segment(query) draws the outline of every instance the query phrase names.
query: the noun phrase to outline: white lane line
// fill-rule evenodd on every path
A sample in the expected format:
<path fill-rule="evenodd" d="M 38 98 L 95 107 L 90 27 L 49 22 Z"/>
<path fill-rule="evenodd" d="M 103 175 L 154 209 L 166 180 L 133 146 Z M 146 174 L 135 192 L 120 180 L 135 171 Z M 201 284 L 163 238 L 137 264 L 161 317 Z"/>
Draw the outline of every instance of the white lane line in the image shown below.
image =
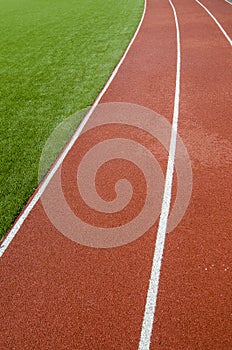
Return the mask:
<path fill-rule="evenodd" d="M 231 45 L 232 45 L 232 41 L 231 39 L 224 29 L 218 21 L 214 16 L 208 9 L 208 8 L 203 5 L 199 0 L 195 0 L 203 9 L 204 7 L 204 9 L 211 17 L 217 25 L 223 34 L 230 44 Z"/>
<path fill-rule="evenodd" d="M 231 5 L 232 5 L 232 1 L 231 3 L 229 0 L 223 0 L 226 2 Z"/>
<path fill-rule="evenodd" d="M 2 256 L 21 227 L 25 220 L 28 216 L 39 200 L 54 175 L 64 160 L 70 150 L 74 144 L 81 133 L 84 127 L 93 113 L 100 101 L 103 96 L 109 87 L 111 83 L 115 77 L 120 67 L 124 61 L 131 47 L 135 40 L 143 22 L 145 15 L 147 7 L 147 0 L 144 0 L 144 7 L 142 16 L 138 26 L 127 48 L 113 72 L 100 93 L 87 113 L 83 119 L 79 126 L 66 146 L 60 155 L 48 174 L 38 188 L 38 190 L 33 197 L 30 203 L 26 207 L 18 218 L 6 237 L 3 241 L 0 247 L 0 257 Z"/>
<path fill-rule="evenodd" d="M 170 141 L 169 154 L 166 175 L 163 199 L 158 229 L 151 273 L 147 295 L 146 303 L 140 338 L 139 346 L 138 350 L 149 350 L 156 307 L 161 267 L 164 248 L 166 235 L 166 231 L 171 199 L 173 177 L 176 146 L 179 112 L 180 90 L 180 69 L 181 65 L 180 44 L 180 34 L 178 20 L 175 8 L 171 0 L 168 0 L 172 8 L 175 20 L 176 29 L 177 51 L 176 80 L 175 93 L 173 117 L 171 137 Z"/>

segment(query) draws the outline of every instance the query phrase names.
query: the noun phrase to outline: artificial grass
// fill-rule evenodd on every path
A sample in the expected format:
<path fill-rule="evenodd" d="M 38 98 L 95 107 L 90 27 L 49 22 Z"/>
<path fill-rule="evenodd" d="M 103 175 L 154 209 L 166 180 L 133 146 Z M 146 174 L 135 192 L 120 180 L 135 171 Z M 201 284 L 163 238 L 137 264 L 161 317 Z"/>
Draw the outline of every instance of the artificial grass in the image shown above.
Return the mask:
<path fill-rule="evenodd" d="M 1 117 L 0 134 L 0 238 L 6 232 L 38 184 L 37 178 L 39 161 L 42 150 L 50 134 L 58 124 L 78 110 L 85 108 L 91 104 L 103 86 L 111 72 L 120 58 L 134 32 L 141 17 L 143 6 L 143 0 L 6 0 L 0 0 L 0 30 L 1 34 L 0 49 L 0 113 Z"/>

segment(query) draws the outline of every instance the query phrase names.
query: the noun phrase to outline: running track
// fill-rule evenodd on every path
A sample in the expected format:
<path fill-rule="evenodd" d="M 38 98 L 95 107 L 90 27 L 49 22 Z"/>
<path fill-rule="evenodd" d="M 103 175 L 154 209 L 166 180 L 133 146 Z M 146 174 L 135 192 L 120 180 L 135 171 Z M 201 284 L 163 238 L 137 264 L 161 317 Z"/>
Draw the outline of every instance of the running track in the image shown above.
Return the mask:
<path fill-rule="evenodd" d="M 232 113 L 231 94 L 231 45 L 216 23 L 200 4 L 193 0 L 173 0 L 174 9 L 168 0 L 148 0 L 144 20 L 137 36 L 117 74 L 102 97 L 101 102 L 130 102 L 150 108 L 172 122 L 176 87 L 177 52 L 176 25 L 173 10 L 176 10 L 180 31 L 180 102 L 178 112 L 178 130 L 189 152 L 193 174 L 193 188 L 190 204 L 181 222 L 166 238 L 159 282 L 158 295 L 151 337 L 144 321 L 147 316 L 145 308 L 159 221 L 140 238 L 127 245 L 110 249 L 96 249 L 77 244 L 61 235 L 49 221 L 39 199 L 1 258 L 1 325 L 0 350 L 63 349 L 137 349 L 141 350 L 156 349 L 230 349 L 232 345 L 231 331 L 232 327 L 231 284 L 232 279 L 231 248 L 231 173 L 231 117 Z M 232 38 L 232 6 L 223 0 L 201 0 L 202 4 L 214 15 L 228 36 Z M 70 155 L 79 153 L 74 145 L 64 164 L 68 174 L 71 166 Z M 167 155 L 158 149 L 162 168 L 166 169 Z M 176 180 L 174 175 L 172 194 L 176 192 Z"/>

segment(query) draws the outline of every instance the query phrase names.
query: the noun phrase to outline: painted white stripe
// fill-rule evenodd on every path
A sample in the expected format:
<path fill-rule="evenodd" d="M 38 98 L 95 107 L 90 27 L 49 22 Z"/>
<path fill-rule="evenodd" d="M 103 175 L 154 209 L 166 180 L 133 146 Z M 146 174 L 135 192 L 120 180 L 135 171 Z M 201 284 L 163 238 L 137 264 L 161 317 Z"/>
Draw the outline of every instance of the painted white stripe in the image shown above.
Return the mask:
<path fill-rule="evenodd" d="M 225 0 L 225 2 L 226 2 L 231 5 L 232 5 L 232 2 L 228 1 L 230 0 Z"/>
<path fill-rule="evenodd" d="M 199 0 L 195 0 L 210 16 L 214 21 L 217 25 L 223 34 L 230 44 L 231 45 L 232 45 L 232 41 L 231 39 L 224 29 L 218 21 L 208 9 L 208 8 L 203 5 Z"/>
<path fill-rule="evenodd" d="M 176 29 L 177 51 L 176 81 L 173 117 L 171 137 L 169 150 L 169 154 L 166 175 L 164 192 L 161 212 L 157 234 L 155 249 L 153 259 L 151 274 L 149 284 L 144 315 L 140 339 L 138 350 L 149 350 L 156 307 L 161 267 L 164 248 L 166 235 L 166 231 L 171 199 L 173 177 L 176 146 L 178 124 L 180 92 L 180 68 L 181 64 L 180 49 L 180 34 L 178 20 L 175 8 L 171 0 L 168 0 L 172 8 L 175 20 Z"/>
<path fill-rule="evenodd" d="M 0 257 L 2 256 L 21 227 L 25 220 L 28 216 L 44 192 L 49 183 L 56 172 L 81 133 L 84 127 L 93 113 L 100 101 L 103 96 L 109 87 L 111 83 L 115 77 L 120 67 L 123 63 L 140 29 L 144 19 L 147 7 L 147 0 L 144 0 L 144 5 L 142 17 L 136 30 L 127 48 L 113 72 L 105 85 L 102 90 L 85 116 L 79 126 L 70 140 L 60 155 L 48 174 L 43 181 L 39 187 L 38 190 L 34 196 L 31 201 L 26 207 L 18 218 L 6 237 L 3 241 L 0 247 Z"/>

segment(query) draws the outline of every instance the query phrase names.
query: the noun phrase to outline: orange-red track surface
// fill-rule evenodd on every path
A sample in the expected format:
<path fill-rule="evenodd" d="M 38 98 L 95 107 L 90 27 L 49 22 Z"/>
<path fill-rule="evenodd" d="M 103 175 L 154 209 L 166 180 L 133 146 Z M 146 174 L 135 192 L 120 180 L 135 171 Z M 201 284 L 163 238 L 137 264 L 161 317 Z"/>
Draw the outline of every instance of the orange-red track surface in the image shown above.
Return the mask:
<path fill-rule="evenodd" d="M 174 0 L 180 28 L 181 58 L 181 77 L 179 122 L 178 131 L 188 150 L 193 172 L 193 188 L 189 206 L 181 222 L 166 238 L 150 349 L 178 349 L 227 350 L 232 348 L 232 309 L 231 206 L 231 135 L 232 97 L 231 46 L 213 20 L 199 4 L 192 0 Z M 1 316 L 0 350 L 7 350 L 50 350 L 76 349 L 80 350 L 111 349 L 133 350 L 138 349 L 156 238 L 158 220 L 150 230 L 131 243 L 116 248 L 98 249 L 81 245 L 63 236 L 51 223 L 39 201 L 28 216 L 21 228 L 1 258 L 0 276 Z M 173 12 L 168 0 L 148 0 L 145 17 L 139 32 L 127 56 L 101 102 L 128 102 L 150 108 L 172 122 L 175 90 L 177 52 L 176 47 L 176 30 Z M 114 226 L 114 219 L 124 222 L 136 211 L 136 203 L 141 204 L 146 187 L 135 170 L 134 186 L 138 189 L 127 212 L 116 218 L 95 215 L 92 225 Z M 232 6 L 222 0 L 201 0 L 217 19 L 230 37 L 232 36 Z M 69 179 L 63 191 L 71 192 L 75 182 L 71 175 L 72 159 L 82 151 L 78 140 L 64 162 L 64 171 Z M 117 166 L 109 163 L 104 170 L 105 179 L 96 183 L 100 194 L 107 199 L 107 177 L 111 170 L 117 179 Z M 166 168 L 167 154 L 158 149 L 164 173 Z M 80 207 L 80 212 L 86 221 L 89 215 L 86 208 Z M 173 190 L 175 195 L 176 181 L 174 177 Z"/>

